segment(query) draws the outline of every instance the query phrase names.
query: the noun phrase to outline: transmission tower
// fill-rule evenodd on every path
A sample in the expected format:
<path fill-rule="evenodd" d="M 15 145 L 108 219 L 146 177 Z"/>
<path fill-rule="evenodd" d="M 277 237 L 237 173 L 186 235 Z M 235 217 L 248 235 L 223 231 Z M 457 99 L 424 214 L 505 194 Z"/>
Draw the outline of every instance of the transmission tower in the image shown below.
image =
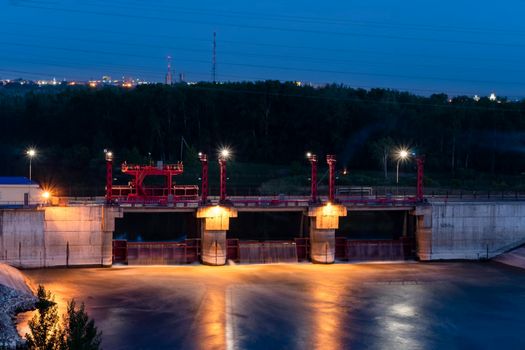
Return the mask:
<path fill-rule="evenodd" d="M 172 80 L 171 63 L 171 56 L 167 56 L 167 72 L 165 78 L 165 83 L 166 85 L 170 85 L 172 84 Z"/>

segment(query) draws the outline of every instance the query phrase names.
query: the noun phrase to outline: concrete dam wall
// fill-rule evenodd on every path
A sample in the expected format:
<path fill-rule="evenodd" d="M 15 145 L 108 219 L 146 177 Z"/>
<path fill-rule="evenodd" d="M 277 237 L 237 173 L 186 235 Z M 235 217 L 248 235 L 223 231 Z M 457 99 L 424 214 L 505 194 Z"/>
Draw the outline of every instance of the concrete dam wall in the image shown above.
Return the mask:
<path fill-rule="evenodd" d="M 422 260 L 461 259 L 477 260 L 482 259 L 489 259 L 525 243 L 525 202 L 505 202 L 432 202 L 428 207 L 415 209 L 418 216 L 417 229 L 418 256 Z"/>
<path fill-rule="evenodd" d="M 108 208 L 101 206 L 76 206 L 72 207 L 48 207 L 41 209 L 22 209 L 0 210 L 0 261 L 17 267 L 30 268 L 61 266 L 78 266 L 87 265 L 110 266 L 112 262 L 112 235 L 114 228 L 114 218 L 119 215 L 118 209 Z"/>
<path fill-rule="evenodd" d="M 97 205 L 80 205 L 65 207 L 48 207 L 36 209 L 0 209 L 0 262 L 23 268 L 34 268 L 60 266 L 112 266 L 112 236 L 115 229 L 115 218 L 122 217 L 122 209 Z M 525 202 L 436 202 L 405 209 L 416 217 L 417 256 L 422 260 L 468 259 L 472 260 L 489 259 L 525 243 Z M 219 247 L 224 247 L 229 228 L 226 219 L 236 220 L 237 215 L 234 208 L 228 210 L 215 207 L 199 208 L 195 220 L 204 220 L 202 236 L 202 257 L 204 262 L 214 265 L 224 264 L 226 254 Z M 339 218 L 347 214 L 344 206 L 309 208 L 308 214 L 310 218 L 310 232 L 312 260 L 319 263 L 333 262 L 335 232 Z M 344 213 L 336 212 L 334 208 L 344 209 Z"/>

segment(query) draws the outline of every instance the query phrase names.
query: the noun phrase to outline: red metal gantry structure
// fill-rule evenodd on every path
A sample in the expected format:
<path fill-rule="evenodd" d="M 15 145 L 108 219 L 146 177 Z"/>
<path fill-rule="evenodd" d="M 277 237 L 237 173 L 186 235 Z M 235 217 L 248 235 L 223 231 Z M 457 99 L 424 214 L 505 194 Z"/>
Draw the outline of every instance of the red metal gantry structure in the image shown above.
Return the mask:
<path fill-rule="evenodd" d="M 132 180 L 125 186 L 112 184 L 112 176 L 113 158 L 111 152 L 106 152 L 106 167 L 107 171 L 106 182 L 106 201 L 109 203 L 142 203 L 146 204 L 151 203 L 167 205 L 176 201 L 189 200 L 196 200 L 198 197 L 198 186 L 194 185 L 176 185 L 173 181 L 173 176 L 179 175 L 183 173 L 183 164 L 180 162 L 173 164 L 159 164 L 158 166 L 129 164 L 125 162 L 121 165 L 121 169 L 122 173 L 132 176 Z M 164 177 L 164 182 L 163 186 L 146 185 L 144 182 L 148 176 L 159 176 Z"/>
<path fill-rule="evenodd" d="M 176 185 L 173 181 L 173 176 L 182 174 L 184 169 L 181 161 L 175 164 L 143 165 L 128 164 L 124 162 L 121 166 L 121 171 L 133 177 L 127 186 L 113 185 L 113 154 L 106 150 L 106 203 L 111 204 L 143 204 L 168 205 L 177 202 L 199 201 L 199 187 L 195 185 Z M 335 172 L 336 156 L 327 154 L 326 159 L 329 170 L 328 202 L 338 201 L 344 204 L 357 203 L 364 203 L 387 204 L 397 202 L 424 202 L 424 196 L 423 187 L 425 155 L 416 157 L 417 169 L 417 185 L 415 197 L 393 198 L 385 195 L 384 198 L 376 196 L 372 198 L 360 196 L 360 198 L 344 196 L 336 199 Z M 267 200 L 244 198 L 237 198 L 232 201 L 238 204 L 256 203 L 268 201 L 273 205 L 291 202 L 295 205 L 300 202 L 319 203 L 321 199 L 318 195 L 317 182 L 317 155 L 307 152 L 307 158 L 311 166 L 311 193 L 309 199 L 303 197 L 280 199 L 272 198 Z M 202 184 L 200 204 L 205 205 L 209 204 L 208 161 L 207 155 L 199 152 L 199 157 L 202 167 Z M 226 186 L 226 161 L 229 155 L 228 151 L 223 150 L 219 156 L 220 180 L 220 190 L 219 203 L 227 203 Z M 149 176 L 157 176 L 164 177 L 164 182 L 162 186 L 146 185 L 143 181 Z"/>

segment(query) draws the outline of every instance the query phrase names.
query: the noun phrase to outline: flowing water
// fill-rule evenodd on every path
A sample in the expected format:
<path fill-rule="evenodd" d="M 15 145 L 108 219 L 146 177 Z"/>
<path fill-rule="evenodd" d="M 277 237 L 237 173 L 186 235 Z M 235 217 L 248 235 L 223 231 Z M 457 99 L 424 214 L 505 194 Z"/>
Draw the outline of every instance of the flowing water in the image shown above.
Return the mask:
<path fill-rule="evenodd" d="M 73 298 L 86 303 L 87 310 L 103 333 L 104 349 L 406 349 L 525 349 L 525 271 L 494 263 L 448 263 L 406 263 L 313 265 L 309 264 L 244 265 L 217 267 L 201 266 L 142 266 L 106 268 L 29 270 L 24 272 L 36 283 L 42 283 L 55 294 L 63 312 L 66 300 Z M 24 316 L 20 328 L 24 329 Z"/>
<path fill-rule="evenodd" d="M 239 242 L 239 260 L 241 264 L 259 264 L 282 263 L 298 263 L 296 244 L 291 242 Z"/>

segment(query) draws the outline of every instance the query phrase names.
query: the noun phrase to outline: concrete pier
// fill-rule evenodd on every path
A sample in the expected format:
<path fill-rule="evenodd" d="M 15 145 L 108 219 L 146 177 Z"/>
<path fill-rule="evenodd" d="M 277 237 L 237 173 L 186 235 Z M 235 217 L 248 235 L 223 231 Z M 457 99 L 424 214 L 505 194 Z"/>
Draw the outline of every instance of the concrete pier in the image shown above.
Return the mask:
<path fill-rule="evenodd" d="M 229 228 L 229 219 L 237 217 L 237 212 L 234 208 L 216 205 L 218 206 L 209 206 L 197 208 L 197 218 L 202 219 L 204 224 L 201 227 L 201 244 L 202 248 L 201 253 L 202 264 L 218 266 L 226 264 L 227 254 L 227 246 L 226 233 Z"/>
<path fill-rule="evenodd" d="M 328 204 L 322 206 L 310 207 L 307 215 L 310 217 L 310 244 L 311 248 L 310 255 L 313 263 L 332 264 L 335 260 L 335 231 L 339 226 L 339 217 L 347 215 L 347 208 L 341 205 L 336 205 L 328 203 Z"/>

